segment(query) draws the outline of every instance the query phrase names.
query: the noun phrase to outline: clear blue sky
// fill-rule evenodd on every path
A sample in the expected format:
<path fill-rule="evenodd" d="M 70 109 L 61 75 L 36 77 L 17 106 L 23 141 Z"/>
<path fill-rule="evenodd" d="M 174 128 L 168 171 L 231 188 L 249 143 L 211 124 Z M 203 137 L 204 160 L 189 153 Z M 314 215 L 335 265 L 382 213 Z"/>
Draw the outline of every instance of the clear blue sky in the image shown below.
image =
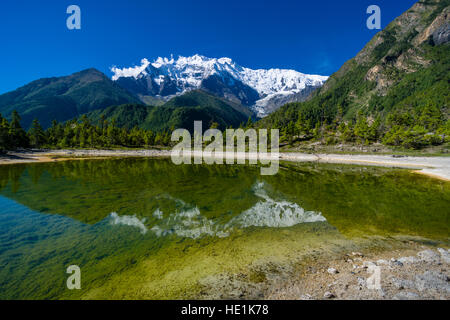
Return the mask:
<path fill-rule="evenodd" d="M 226 1 L 204 0 L 105 0 L 15 0 L 11 1 L 0 1 L 0 93 L 12 90 L 38 78 L 65 75 L 88 68 L 94 67 L 111 76 L 109 69 L 112 65 L 127 66 L 137 65 L 144 56 L 151 60 L 159 56 L 202 54 L 211 57 L 230 57 L 238 63 L 251 68 L 291 68 L 305 73 L 329 75 L 338 69 L 344 62 L 352 57 L 372 38 L 376 31 L 366 29 L 366 8 L 373 3 L 381 7 L 383 27 L 414 4 L 416 0 L 307 0 L 232 0 Z M 66 26 L 66 8 L 72 4 L 80 5 L 82 16 L 82 30 L 69 31 Z"/>

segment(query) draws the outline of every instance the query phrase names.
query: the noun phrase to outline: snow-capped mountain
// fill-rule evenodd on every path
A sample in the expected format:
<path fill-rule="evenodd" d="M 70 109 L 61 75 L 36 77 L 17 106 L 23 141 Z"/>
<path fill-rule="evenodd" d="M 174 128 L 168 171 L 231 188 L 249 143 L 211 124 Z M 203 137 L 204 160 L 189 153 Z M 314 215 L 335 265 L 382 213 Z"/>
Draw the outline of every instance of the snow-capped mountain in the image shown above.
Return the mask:
<path fill-rule="evenodd" d="M 275 69 L 263 70 L 265 69 L 254 70 L 240 66 L 228 58 L 209 58 L 199 55 L 195 55 L 191 57 L 165 58 L 160 57 L 152 62 L 147 59 L 142 59 L 141 65 L 128 68 L 111 67 L 113 73 L 112 80 L 145 100 L 146 95 L 166 100 L 190 90 L 203 89 L 226 99 L 248 106 L 254 110 L 258 116 L 262 117 L 272 112 L 285 103 L 305 100 L 313 90 L 323 85 L 329 77 L 316 75 L 307 75 L 293 70 Z"/>

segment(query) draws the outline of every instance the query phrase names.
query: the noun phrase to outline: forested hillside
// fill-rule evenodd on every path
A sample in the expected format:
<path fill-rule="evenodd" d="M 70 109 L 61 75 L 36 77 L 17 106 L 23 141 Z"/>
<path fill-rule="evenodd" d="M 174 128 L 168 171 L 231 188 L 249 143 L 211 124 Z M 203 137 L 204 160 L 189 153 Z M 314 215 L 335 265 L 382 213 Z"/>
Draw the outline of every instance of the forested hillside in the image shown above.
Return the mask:
<path fill-rule="evenodd" d="M 78 148 L 131 147 L 166 146 L 172 145 L 171 134 L 174 129 L 181 128 L 193 130 L 194 121 L 203 121 L 204 131 L 210 127 L 224 129 L 231 127 L 248 126 L 252 123 L 251 118 L 243 112 L 239 111 L 240 105 L 235 105 L 201 90 L 196 90 L 174 98 L 162 106 L 147 106 L 139 104 L 124 104 L 94 111 L 64 122 L 53 120 L 48 128 L 43 127 L 38 119 L 34 119 L 28 131 L 24 130 L 21 125 L 21 116 L 16 110 L 12 113 L 10 121 L 0 115 L 0 151 L 30 147 L 39 148 L 43 147 L 54 148 Z"/>
<path fill-rule="evenodd" d="M 110 107 L 105 109 L 92 112 L 86 115 L 94 124 L 106 120 L 111 122 L 114 119 L 117 126 L 131 129 L 136 126 L 142 129 L 157 131 L 161 131 L 168 130 L 172 128 L 185 128 L 193 131 L 194 121 L 203 121 L 204 128 L 208 128 L 213 125 L 221 129 L 224 129 L 230 126 L 239 127 L 242 123 L 246 123 L 251 114 L 249 110 L 200 90 L 195 90 L 174 98 L 163 105 L 158 107 L 139 105 L 132 105 L 128 104 L 124 105 Z"/>
<path fill-rule="evenodd" d="M 38 119 L 44 128 L 49 127 L 53 120 L 62 121 L 69 120 L 96 109 L 102 109 L 112 105 L 117 105 L 127 103 L 139 103 L 138 99 L 106 77 L 103 73 L 95 69 L 88 69 L 68 76 L 62 77 L 47 78 L 34 81 L 16 90 L 0 95 L 0 113 L 5 117 L 9 118 L 14 110 L 18 111 L 22 119 L 22 125 L 26 128 L 30 127 L 34 119 Z"/>
<path fill-rule="evenodd" d="M 297 140 L 315 140 L 330 144 L 344 142 L 369 144 L 377 141 L 389 145 L 403 146 L 409 148 L 419 148 L 448 142 L 450 135 L 449 112 L 450 72 L 449 20 L 450 0 L 420 1 L 375 36 L 356 57 L 345 63 L 339 71 L 332 75 L 322 88 L 316 91 L 312 99 L 303 103 L 293 103 L 285 105 L 278 111 L 258 123 L 259 127 L 280 128 L 284 140 L 292 143 Z"/>

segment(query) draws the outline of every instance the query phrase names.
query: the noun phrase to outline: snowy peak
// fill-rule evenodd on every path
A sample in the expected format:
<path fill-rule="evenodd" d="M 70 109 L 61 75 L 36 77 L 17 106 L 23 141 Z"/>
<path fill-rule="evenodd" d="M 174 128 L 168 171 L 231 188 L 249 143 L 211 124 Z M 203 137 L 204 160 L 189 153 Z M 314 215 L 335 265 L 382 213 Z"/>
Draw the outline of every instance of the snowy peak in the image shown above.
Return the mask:
<path fill-rule="evenodd" d="M 146 70 L 150 64 L 150 62 L 145 58 L 141 60 L 141 66 L 139 66 L 127 68 L 120 69 L 112 66 L 111 71 L 115 74 L 111 77 L 113 81 L 117 81 L 118 79 L 123 77 L 127 78 L 128 77 L 132 77 L 136 79 L 138 79 L 138 77 L 143 75 L 147 75 Z"/>
<path fill-rule="evenodd" d="M 187 91 L 197 89 L 204 89 L 227 99 L 247 105 L 257 112 L 259 116 L 265 116 L 287 102 L 304 100 L 312 90 L 321 86 L 329 78 L 325 76 L 303 74 L 294 70 L 274 69 L 267 70 L 263 69 L 255 70 L 243 67 L 237 64 L 229 58 L 210 58 L 199 55 L 188 57 L 180 56 L 176 59 L 159 57 L 152 62 L 145 58 L 141 60 L 141 65 L 128 68 L 111 67 L 113 74 L 112 79 L 132 92 L 141 96 L 152 96 L 166 98 L 181 94 Z"/>

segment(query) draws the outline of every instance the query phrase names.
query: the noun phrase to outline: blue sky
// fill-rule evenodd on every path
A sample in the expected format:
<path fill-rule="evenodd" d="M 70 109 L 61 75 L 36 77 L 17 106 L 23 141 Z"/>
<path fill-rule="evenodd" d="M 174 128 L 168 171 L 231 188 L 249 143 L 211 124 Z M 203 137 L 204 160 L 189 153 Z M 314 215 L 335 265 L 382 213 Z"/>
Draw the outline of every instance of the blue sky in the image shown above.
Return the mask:
<path fill-rule="evenodd" d="M 200 54 L 211 57 L 229 57 L 244 66 L 252 68 L 288 68 L 311 74 L 331 75 L 346 61 L 354 56 L 378 31 L 366 29 L 366 8 L 374 3 L 381 8 L 383 27 L 414 4 L 416 0 L 325 0 L 321 1 L 285 0 L 232 0 L 226 1 L 204 0 L 130 0 L 126 1 L 112 0 L 70 0 L 17 0 L 0 2 L 0 94 L 9 91 L 39 78 L 66 75 L 94 66 L 111 77 L 110 67 L 114 65 L 120 67 L 137 65 L 143 57 L 152 60 L 160 56 Z M 81 7 L 82 21 L 82 30 L 68 30 L 66 26 L 66 9 L 71 3 Z"/>

